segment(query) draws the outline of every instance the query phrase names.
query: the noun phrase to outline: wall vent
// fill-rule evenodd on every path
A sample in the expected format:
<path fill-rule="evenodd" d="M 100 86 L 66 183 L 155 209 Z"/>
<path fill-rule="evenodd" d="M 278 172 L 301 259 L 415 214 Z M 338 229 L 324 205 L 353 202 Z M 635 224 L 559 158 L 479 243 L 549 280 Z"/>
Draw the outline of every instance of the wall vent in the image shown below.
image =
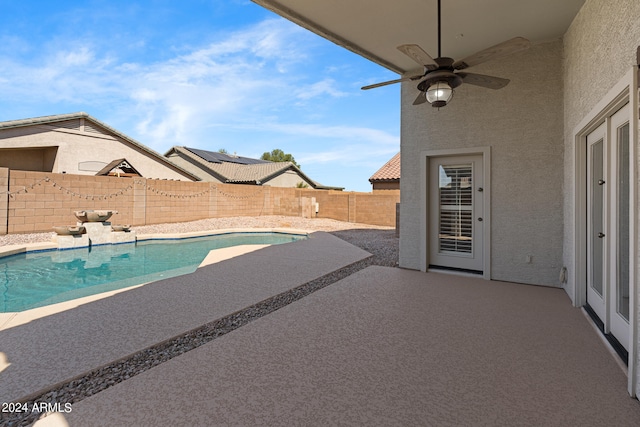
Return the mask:
<path fill-rule="evenodd" d="M 80 119 L 75 119 L 71 120 L 63 121 L 60 122 L 52 123 L 53 126 L 60 128 L 64 128 L 76 130 L 80 130 Z"/>
<path fill-rule="evenodd" d="M 101 134 L 107 135 L 110 133 L 98 126 L 96 126 L 92 124 L 87 121 L 85 121 L 85 123 L 84 128 L 85 132 Z"/>

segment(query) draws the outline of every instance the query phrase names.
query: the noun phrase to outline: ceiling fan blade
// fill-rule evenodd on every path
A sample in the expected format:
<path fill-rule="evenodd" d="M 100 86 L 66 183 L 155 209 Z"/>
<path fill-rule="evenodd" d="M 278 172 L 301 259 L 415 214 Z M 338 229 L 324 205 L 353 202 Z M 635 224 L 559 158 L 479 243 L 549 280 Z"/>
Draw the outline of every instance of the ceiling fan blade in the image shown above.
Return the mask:
<path fill-rule="evenodd" d="M 506 86 L 511 80 L 507 79 L 491 76 L 473 73 L 460 72 L 456 74 L 462 78 L 464 83 L 483 87 L 491 89 L 500 89 Z"/>
<path fill-rule="evenodd" d="M 365 86 L 364 86 L 360 89 L 365 90 L 367 90 L 375 88 L 393 84 L 398 83 L 405 81 L 407 81 L 420 79 L 425 76 L 423 75 L 414 75 L 416 76 L 411 76 L 393 80 L 378 83 Z"/>
<path fill-rule="evenodd" d="M 415 44 L 402 44 L 396 48 L 419 64 L 425 67 L 429 70 L 434 70 L 438 68 L 438 65 L 434 59 L 419 46 Z"/>
<path fill-rule="evenodd" d="M 459 70 L 465 69 L 479 64 L 488 61 L 529 48 L 530 44 L 529 40 L 521 37 L 516 37 L 512 39 L 483 50 L 469 56 L 461 60 L 455 61 L 453 65 L 454 69 Z"/>
<path fill-rule="evenodd" d="M 416 99 L 414 100 L 413 105 L 419 105 L 424 103 L 427 102 L 426 95 L 424 92 L 420 92 Z"/>

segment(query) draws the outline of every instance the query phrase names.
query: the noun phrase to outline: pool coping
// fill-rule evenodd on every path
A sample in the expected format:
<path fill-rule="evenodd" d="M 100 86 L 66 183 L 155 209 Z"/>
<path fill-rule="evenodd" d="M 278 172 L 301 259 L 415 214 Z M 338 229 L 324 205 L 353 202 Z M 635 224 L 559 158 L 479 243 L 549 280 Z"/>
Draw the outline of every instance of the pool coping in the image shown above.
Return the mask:
<path fill-rule="evenodd" d="M 0 331 L 8 329 L 25 324 L 31 321 L 74 308 L 155 282 L 149 281 L 138 284 L 57 303 L 16 312 L 0 312 Z M 277 229 L 262 228 L 258 229 L 234 228 L 233 229 L 213 230 L 182 233 L 159 233 L 140 235 L 135 242 L 178 240 L 232 234 L 274 233 L 285 234 L 304 235 L 308 236 L 310 232 L 301 230 Z M 270 246 L 266 244 L 246 244 L 210 250 L 197 268 L 201 268 L 207 266 L 239 256 Z M 42 249 L 48 245 L 45 241 L 46 245 L 37 243 L 33 244 L 15 245 L 20 247 L 11 249 L 6 256 L 0 248 L 0 259 L 4 257 L 24 253 L 28 253 L 57 250 L 56 248 L 50 249 Z M 3 366 L 0 360 L 0 371 Z"/>
<path fill-rule="evenodd" d="M 178 233 L 150 233 L 137 235 L 134 243 L 153 240 L 176 240 L 211 236 L 228 234 L 255 233 L 275 233 L 301 235 L 308 235 L 314 231 L 298 229 L 286 228 L 229 228 L 227 229 L 206 230 Z M 60 250 L 72 250 L 85 248 L 86 247 L 70 248 L 66 248 L 60 249 L 55 241 L 49 242 L 39 242 L 0 246 L 0 259 L 6 257 L 23 253 L 38 252 Z M 99 246 L 109 245 L 132 244 L 130 243 L 109 243 L 105 244 L 100 244 Z"/>

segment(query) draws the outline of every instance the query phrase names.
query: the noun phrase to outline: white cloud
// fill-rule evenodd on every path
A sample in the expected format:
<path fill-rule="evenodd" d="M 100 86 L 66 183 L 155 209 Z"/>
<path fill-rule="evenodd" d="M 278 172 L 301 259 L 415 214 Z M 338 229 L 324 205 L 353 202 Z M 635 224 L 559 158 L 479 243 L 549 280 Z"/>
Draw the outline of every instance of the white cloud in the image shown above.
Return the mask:
<path fill-rule="evenodd" d="M 281 123 L 270 123 L 262 122 L 253 126 L 244 126 L 245 130 L 259 131 L 265 135 L 265 139 L 279 139 L 283 144 L 285 135 L 289 136 L 287 145 L 277 147 L 293 154 L 297 161 L 302 164 L 305 170 L 328 165 L 341 165 L 346 168 L 365 167 L 377 169 L 392 156 L 399 151 L 400 140 L 398 136 L 379 129 L 353 126 L 328 126 L 319 124 Z"/>
<path fill-rule="evenodd" d="M 339 139 L 385 146 L 395 146 L 399 144 L 399 138 L 384 131 L 377 129 L 359 127 L 341 126 L 326 126 L 318 124 L 265 124 L 261 126 L 266 130 L 287 134 L 301 136 Z"/>
<path fill-rule="evenodd" d="M 118 63 L 117 59 L 103 53 L 90 43 L 57 43 L 64 47 L 28 61 L 0 57 L 0 92 L 19 100 L 31 99 L 46 103 L 69 102 L 86 105 L 115 101 L 120 104 L 130 101 L 132 114 L 141 114 L 142 123 L 138 128 L 142 137 L 151 136 L 160 143 L 172 141 L 183 135 L 188 123 L 192 126 L 203 124 L 213 116 L 218 120 L 236 121 L 241 114 L 246 116 L 266 105 L 273 107 L 285 104 L 294 97 L 296 76 L 289 72 L 305 60 L 306 52 L 300 48 L 300 41 L 309 36 L 307 31 L 280 19 L 268 19 L 254 26 L 229 34 L 223 39 L 164 61 L 147 64 L 131 62 Z M 336 94 L 338 90 L 328 87 L 314 89 L 319 96 L 322 92 Z"/>
<path fill-rule="evenodd" d="M 298 98 L 303 100 L 307 100 L 313 98 L 324 95 L 328 95 L 337 98 L 347 96 L 347 93 L 339 90 L 334 79 L 328 78 L 310 85 L 304 87 L 298 91 Z"/>
<path fill-rule="evenodd" d="M 394 147 L 373 147 L 369 145 L 360 143 L 353 143 L 340 146 L 336 148 L 323 150 L 316 152 L 303 152 L 295 156 L 301 164 L 308 165 L 315 165 L 338 164 L 346 167 L 363 166 L 379 168 L 390 158 L 399 151 L 399 143 Z"/>
<path fill-rule="evenodd" d="M 92 100 L 103 97 L 106 93 L 113 96 L 115 91 L 120 96 L 118 85 L 112 84 L 119 74 L 111 69 L 112 59 L 108 56 L 98 58 L 94 48 L 89 44 L 83 44 L 75 45 L 71 44 L 65 48 L 48 53 L 41 57 L 37 57 L 28 63 L 8 58 L 0 58 L 0 72 L 5 78 L 0 83 L 0 90 L 5 96 L 9 96 L 21 101 L 31 101 L 35 100 L 42 103 L 54 103 L 64 101 L 68 101 L 80 104 L 90 104 Z"/>
<path fill-rule="evenodd" d="M 95 56 L 88 46 L 82 46 L 76 51 L 61 51 L 56 53 L 53 61 L 60 69 L 65 70 L 74 67 L 86 66 L 94 61 Z"/>
<path fill-rule="evenodd" d="M 136 84 L 131 88 L 132 98 L 136 103 L 137 111 L 145 111 L 145 121 L 136 128 L 142 135 L 151 137 L 160 145 L 186 143 L 190 128 L 208 126 L 213 117 L 216 122 L 230 123 L 245 121 L 256 121 L 250 117 L 266 108 L 271 110 L 282 107 L 294 99 L 296 77 L 286 72 L 303 60 L 306 53 L 298 51 L 298 42 L 304 31 L 281 20 L 267 20 L 249 29 L 233 33 L 224 39 L 166 61 L 147 66 L 143 73 L 138 66 L 133 69 L 140 74 L 128 78 Z M 337 89 L 328 87 L 316 90 L 319 96 L 321 92 L 338 94 Z"/>

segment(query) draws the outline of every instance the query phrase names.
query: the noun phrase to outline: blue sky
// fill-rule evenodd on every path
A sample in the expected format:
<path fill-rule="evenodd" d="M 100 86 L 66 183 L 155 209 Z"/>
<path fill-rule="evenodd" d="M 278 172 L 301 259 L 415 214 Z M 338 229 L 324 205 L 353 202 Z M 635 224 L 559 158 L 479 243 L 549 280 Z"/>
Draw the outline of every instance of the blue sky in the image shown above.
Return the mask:
<path fill-rule="evenodd" d="M 400 87 L 395 85 L 364 92 L 359 89 L 363 85 L 396 78 L 395 74 L 313 34 L 247 0 L 120 1 L 116 0 L 63 1 L 33 0 L 0 0 L 0 121 L 84 111 L 162 154 L 175 144 L 214 151 L 222 148 L 246 157 L 259 157 L 263 152 L 278 148 L 293 155 L 306 174 L 316 181 L 354 191 L 371 191 L 369 177 L 399 150 Z"/>

